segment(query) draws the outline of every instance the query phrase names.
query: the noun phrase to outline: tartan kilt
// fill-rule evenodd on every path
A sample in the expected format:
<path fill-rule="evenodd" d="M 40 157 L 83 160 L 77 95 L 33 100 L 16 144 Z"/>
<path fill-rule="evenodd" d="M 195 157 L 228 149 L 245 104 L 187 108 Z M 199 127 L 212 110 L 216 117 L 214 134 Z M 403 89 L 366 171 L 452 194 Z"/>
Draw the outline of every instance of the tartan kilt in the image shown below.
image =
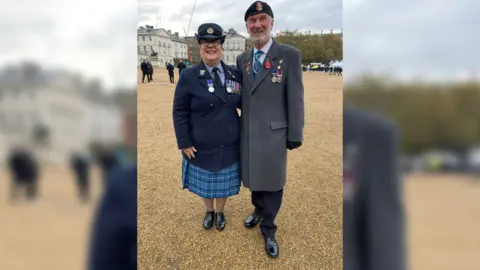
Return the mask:
<path fill-rule="evenodd" d="M 240 193 L 240 167 L 238 162 L 217 172 L 211 172 L 189 163 L 187 159 L 183 157 L 182 166 L 182 183 L 183 189 L 187 189 L 191 192 L 203 198 L 209 199 L 218 198 L 226 198 Z"/>

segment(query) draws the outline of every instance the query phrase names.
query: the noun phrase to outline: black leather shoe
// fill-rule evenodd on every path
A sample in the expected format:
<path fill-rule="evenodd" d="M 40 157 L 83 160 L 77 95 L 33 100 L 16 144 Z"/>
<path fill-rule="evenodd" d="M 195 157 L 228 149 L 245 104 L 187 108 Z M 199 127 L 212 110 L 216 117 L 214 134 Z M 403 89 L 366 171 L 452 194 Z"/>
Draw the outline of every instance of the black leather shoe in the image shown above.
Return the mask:
<path fill-rule="evenodd" d="M 216 215 L 216 229 L 221 231 L 222 230 L 224 229 L 226 224 L 226 220 L 223 212 L 217 212 Z"/>
<path fill-rule="evenodd" d="M 208 230 L 209 229 L 212 227 L 215 219 L 214 215 L 214 211 L 207 211 L 203 223 L 204 228 Z"/>
<path fill-rule="evenodd" d="M 265 242 L 265 250 L 268 256 L 272 258 L 278 258 L 279 256 L 279 248 L 278 244 L 275 240 L 271 238 L 267 238 Z"/>
<path fill-rule="evenodd" d="M 255 227 L 255 226 L 259 224 L 262 218 L 262 217 L 255 212 L 248 216 L 244 223 L 244 225 L 245 227 L 250 229 Z"/>

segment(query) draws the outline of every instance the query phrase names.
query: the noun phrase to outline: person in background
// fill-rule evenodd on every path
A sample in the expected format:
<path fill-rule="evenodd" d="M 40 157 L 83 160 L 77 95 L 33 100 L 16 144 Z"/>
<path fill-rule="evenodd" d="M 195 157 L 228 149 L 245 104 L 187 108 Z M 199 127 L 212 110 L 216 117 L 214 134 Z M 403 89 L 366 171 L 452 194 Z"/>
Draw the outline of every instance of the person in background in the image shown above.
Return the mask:
<path fill-rule="evenodd" d="M 119 165 L 119 161 L 117 160 L 116 153 L 114 148 L 110 146 L 103 146 L 99 154 L 99 164 L 102 171 L 102 173 L 104 181 L 108 180 L 107 179 L 107 175 L 111 170 Z"/>
<path fill-rule="evenodd" d="M 179 78 L 181 73 L 187 66 L 182 61 L 181 60 L 177 65 L 177 67 L 179 71 Z"/>
<path fill-rule="evenodd" d="M 142 78 L 142 83 L 145 83 L 145 77 L 147 77 L 147 81 L 150 82 L 150 78 L 148 74 L 149 72 L 149 68 L 147 63 L 145 59 L 144 58 L 141 64 Z"/>
<path fill-rule="evenodd" d="M 36 199 L 38 191 L 38 173 L 39 167 L 36 159 L 33 154 L 26 147 L 16 146 L 12 149 L 8 159 L 8 163 L 10 171 L 12 182 L 10 197 L 10 200 L 13 201 L 17 199 L 19 191 L 23 188 L 25 190 L 27 199 L 30 201 Z"/>
<path fill-rule="evenodd" d="M 89 171 L 90 167 L 89 164 L 88 159 L 79 153 L 74 153 L 71 158 L 70 163 L 71 161 L 71 167 L 76 179 L 76 183 L 78 190 L 79 197 L 82 202 L 87 202 L 90 197 L 90 182 Z"/>
<path fill-rule="evenodd" d="M 175 67 L 170 63 L 167 64 L 167 66 L 166 70 L 167 69 L 170 81 L 170 83 L 174 84 L 174 71 Z"/>
<path fill-rule="evenodd" d="M 153 66 L 150 61 L 147 62 L 148 70 L 148 76 L 149 82 L 153 81 Z"/>

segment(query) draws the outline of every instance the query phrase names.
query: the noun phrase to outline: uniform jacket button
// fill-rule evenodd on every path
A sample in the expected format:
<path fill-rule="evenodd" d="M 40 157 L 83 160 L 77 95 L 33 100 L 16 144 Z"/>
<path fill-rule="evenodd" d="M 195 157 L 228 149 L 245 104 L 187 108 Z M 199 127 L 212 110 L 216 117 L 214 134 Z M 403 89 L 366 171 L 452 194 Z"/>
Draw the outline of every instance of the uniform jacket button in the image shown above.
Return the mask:
<path fill-rule="evenodd" d="M 210 104 L 210 107 L 213 107 L 213 104 Z"/>
<path fill-rule="evenodd" d="M 219 146 L 222 148 L 225 146 L 221 145 Z"/>
<path fill-rule="evenodd" d="M 226 105 L 228 104 L 224 103 L 224 107 L 228 106 Z"/>

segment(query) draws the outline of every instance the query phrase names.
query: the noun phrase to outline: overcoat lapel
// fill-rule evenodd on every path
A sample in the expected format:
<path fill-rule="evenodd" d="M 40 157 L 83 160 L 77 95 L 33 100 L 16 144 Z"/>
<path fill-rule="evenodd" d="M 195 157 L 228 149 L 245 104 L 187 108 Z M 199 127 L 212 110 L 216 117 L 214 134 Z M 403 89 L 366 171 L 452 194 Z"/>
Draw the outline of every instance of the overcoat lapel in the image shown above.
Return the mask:
<path fill-rule="evenodd" d="M 251 92 L 253 95 L 253 93 L 260 83 L 264 80 L 267 75 L 271 73 L 271 71 L 277 63 L 275 61 L 277 58 L 277 43 L 273 40 L 272 44 L 263 62 L 263 64 L 261 68 L 260 67 L 260 72 L 254 81 Z M 265 68 L 267 63 L 269 63 L 269 68 Z"/>

